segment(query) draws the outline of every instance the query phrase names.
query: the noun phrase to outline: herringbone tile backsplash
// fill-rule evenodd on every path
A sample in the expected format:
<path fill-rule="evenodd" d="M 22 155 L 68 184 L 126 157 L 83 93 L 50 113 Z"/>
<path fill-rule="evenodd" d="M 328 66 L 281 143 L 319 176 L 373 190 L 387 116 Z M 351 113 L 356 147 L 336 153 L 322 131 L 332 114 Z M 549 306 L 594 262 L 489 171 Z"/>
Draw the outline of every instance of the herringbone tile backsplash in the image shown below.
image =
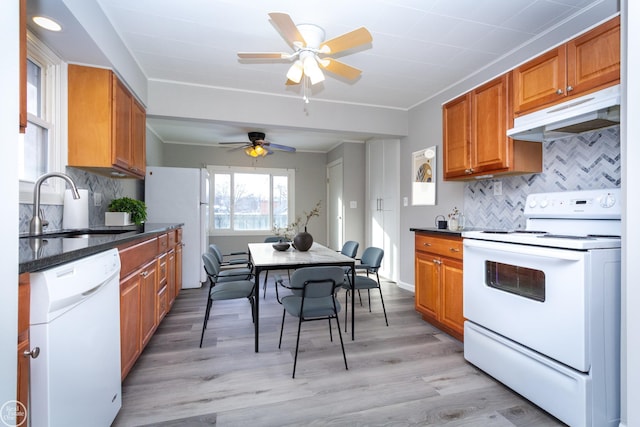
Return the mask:
<path fill-rule="evenodd" d="M 612 188 L 621 187 L 620 129 L 614 127 L 543 143 L 543 172 L 539 174 L 525 175 L 469 182 L 465 185 L 464 196 L 465 227 L 482 227 L 507 229 L 524 228 L 525 224 L 523 213 L 527 194 L 535 193 Z M 494 195 L 494 184 L 497 180 L 502 182 L 502 195 Z"/>

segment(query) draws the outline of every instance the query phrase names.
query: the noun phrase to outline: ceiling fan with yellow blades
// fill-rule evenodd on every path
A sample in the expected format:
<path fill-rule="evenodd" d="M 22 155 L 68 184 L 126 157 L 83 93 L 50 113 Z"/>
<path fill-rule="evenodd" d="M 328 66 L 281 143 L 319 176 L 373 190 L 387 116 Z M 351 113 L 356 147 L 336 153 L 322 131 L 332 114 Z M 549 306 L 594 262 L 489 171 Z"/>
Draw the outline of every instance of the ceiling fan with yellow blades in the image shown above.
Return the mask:
<path fill-rule="evenodd" d="M 312 24 L 295 24 L 289 15 L 285 13 L 269 13 L 272 22 L 281 35 L 293 49 L 293 53 L 275 52 L 239 52 L 238 57 L 242 59 L 277 59 L 294 61 L 286 75 L 287 79 L 286 85 L 298 85 L 306 75 L 312 85 L 321 82 L 325 79 L 322 69 L 350 80 L 358 78 L 362 71 L 328 56 L 364 45 L 372 42 L 372 36 L 364 26 L 329 40 L 325 41 L 325 31 L 319 26 Z"/>

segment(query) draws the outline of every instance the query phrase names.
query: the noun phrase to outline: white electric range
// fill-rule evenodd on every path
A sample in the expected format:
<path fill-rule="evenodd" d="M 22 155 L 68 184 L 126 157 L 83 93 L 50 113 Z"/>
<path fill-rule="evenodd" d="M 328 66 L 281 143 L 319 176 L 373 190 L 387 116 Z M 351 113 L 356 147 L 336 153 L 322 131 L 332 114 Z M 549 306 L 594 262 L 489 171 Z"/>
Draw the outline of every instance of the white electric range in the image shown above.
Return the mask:
<path fill-rule="evenodd" d="M 621 195 L 619 189 L 604 189 L 533 194 L 528 196 L 524 212 L 526 223 L 525 230 L 493 230 L 464 232 L 464 278 L 465 358 L 472 363 L 569 425 L 592 426 L 616 426 L 619 420 L 620 408 L 619 392 L 621 244 Z"/>

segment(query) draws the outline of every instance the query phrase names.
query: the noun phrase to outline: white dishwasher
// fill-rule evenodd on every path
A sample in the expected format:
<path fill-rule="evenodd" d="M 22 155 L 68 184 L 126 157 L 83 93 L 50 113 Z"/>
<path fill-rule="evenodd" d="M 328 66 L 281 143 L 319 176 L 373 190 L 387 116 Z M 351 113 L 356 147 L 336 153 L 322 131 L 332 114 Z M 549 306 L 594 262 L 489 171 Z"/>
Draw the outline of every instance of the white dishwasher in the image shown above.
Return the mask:
<path fill-rule="evenodd" d="M 113 249 L 52 268 L 31 274 L 30 339 L 33 348 L 40 347 L 39 357 L 31 360 L 30 393 L 30 410 L 31 426 L 37 427 L 110 426 L 121 407 L 120 336 L 119 283 L 120 262 L 117 250 Z"/>

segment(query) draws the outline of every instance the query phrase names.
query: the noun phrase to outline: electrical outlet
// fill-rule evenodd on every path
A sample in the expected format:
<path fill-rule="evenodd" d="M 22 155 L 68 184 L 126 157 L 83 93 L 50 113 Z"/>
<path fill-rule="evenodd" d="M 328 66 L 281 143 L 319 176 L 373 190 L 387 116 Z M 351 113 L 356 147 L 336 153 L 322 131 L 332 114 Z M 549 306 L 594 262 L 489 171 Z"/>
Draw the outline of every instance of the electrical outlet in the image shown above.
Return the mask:
<path fill-rule="evenodd" d="M 403 197 L 403 205 L 404 207 L 408 206 L 408 197 Z"/>
<path fill-rule="evenodd" d="M 102 194 L 100 193 L 95 193 L 93 194 L 94 206 L 98 207 L 102 205 Z"/>
<path fill-rule="evenodd" d="M 494 181 L 493 186 L 493 193 L 495 196 L 499 196 L 502 195 L 502 182 L 500 181 Z"/>

